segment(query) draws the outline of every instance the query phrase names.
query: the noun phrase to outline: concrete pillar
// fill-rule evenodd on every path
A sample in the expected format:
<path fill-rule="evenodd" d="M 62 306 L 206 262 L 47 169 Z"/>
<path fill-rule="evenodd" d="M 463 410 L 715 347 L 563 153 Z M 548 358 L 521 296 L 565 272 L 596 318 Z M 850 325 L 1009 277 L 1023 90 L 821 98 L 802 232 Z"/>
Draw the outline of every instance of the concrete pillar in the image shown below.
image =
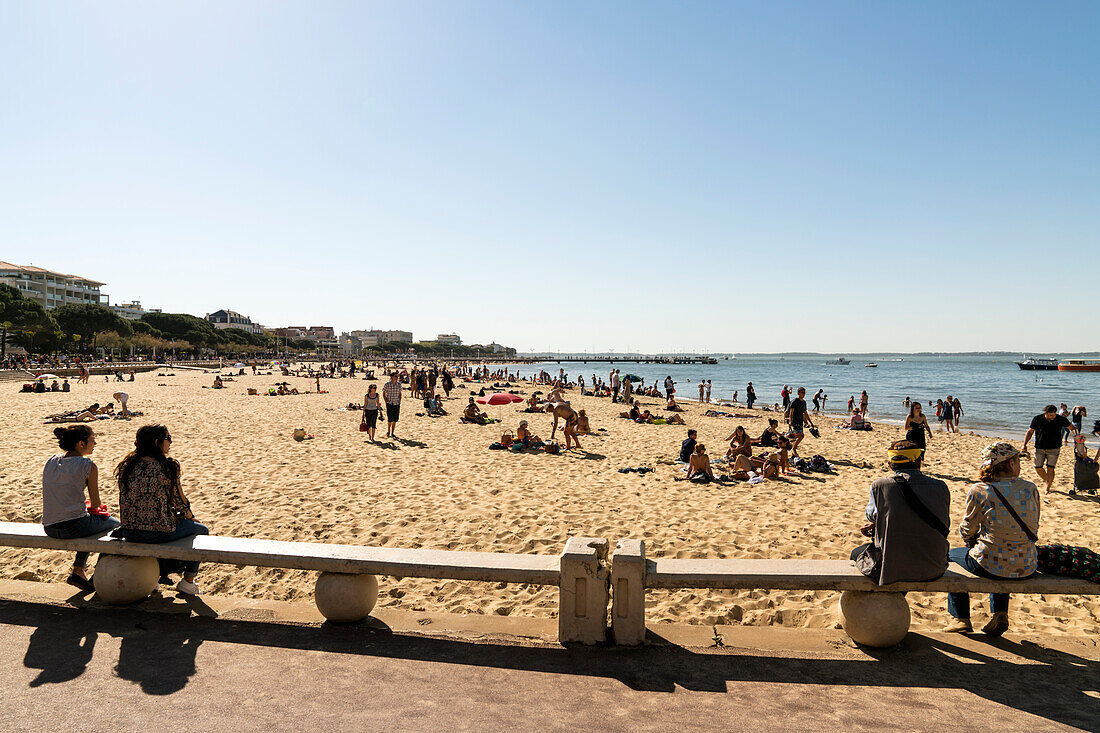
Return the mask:
<path fill-rule="evenodd" d="M 638 645 L 645 642 L 645 576 L 646 564 L 643 540 L 619 539 L 612 557 L 611 576 L 612 608 L 612 630 L 615 643 L 621 645 Z"/>
<path fill-rule="evenodd" d="M 600 643 L 606 640 L 608 601 L 609 600 L 608 543 L 606 539 L 570 537 L 560 558 L 559 613 L 559 643 L 580 642 L 586 644 Z"/>
<path fill-rule="evenodd" d="M 844 591 L 838 605 L 841 623 L 845 631 L 856 643 L 873 647 L 887 647 L 900 643 L 907 634 L 910 624 L 910 612 L 904 593 L 892 592 L 884 592 Z"/>
<path fill-rule="evenodd" d="M 151 557 L 137 557 L 101 554 L 96 564 L 93 579 L 97 597 L 109 604 L 119 605 L 137 602 L 149 596 L 157 586 L 160 574 L 158 559 Z"/>
<path fill-rule="evenodd" d="M 366 618 L 374 608 L 378 593 L 378 585 L 376 577 L 370 574 L 356 574 L 323 572 L 319 575 L 315 588 L 315 603 L 320 613 L 328 620 L 334 622 L 355 622 Z"/>

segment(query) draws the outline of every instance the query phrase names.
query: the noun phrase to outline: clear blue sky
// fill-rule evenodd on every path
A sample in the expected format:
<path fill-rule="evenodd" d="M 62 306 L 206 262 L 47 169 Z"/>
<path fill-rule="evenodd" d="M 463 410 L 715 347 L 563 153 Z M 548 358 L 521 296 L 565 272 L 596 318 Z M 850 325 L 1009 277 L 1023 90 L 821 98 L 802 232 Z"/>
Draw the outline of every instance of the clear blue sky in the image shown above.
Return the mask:
<path fill-rule="evenodd" d="M 525 350 L 857 351 L 1010 349 L 1056 351 L 1095 349 L 1100 207 L 1100 3 L 931 2 L 727 3 L 456 2 L 0 2 L 0 258 L 103 279 L 113 302 L 140 298 L 146 306 L 199 314 L 230 306 L 269 326 L 296 324 L 409 329 L 420 339 L 455 330 L 468 342 L 495 340 Z"/>

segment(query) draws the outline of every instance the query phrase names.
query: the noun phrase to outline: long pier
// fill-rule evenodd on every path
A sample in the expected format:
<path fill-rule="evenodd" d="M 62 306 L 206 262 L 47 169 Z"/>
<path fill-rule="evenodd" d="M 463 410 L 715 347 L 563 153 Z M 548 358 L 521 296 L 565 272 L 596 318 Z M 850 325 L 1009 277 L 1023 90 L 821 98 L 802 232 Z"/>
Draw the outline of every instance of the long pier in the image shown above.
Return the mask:
<path fill-rule="evenodd" d="M 550 362 L 557 363 L 610 363 L 656 364 L 673 365 L 706 364 L 718 364 L 718 359 L 711 357 L 613 357 L 591 356 L 549 356 L 544 358 L 522 357 L 527 361 L 533 363 L 541 362 L 546 363 Z"/>

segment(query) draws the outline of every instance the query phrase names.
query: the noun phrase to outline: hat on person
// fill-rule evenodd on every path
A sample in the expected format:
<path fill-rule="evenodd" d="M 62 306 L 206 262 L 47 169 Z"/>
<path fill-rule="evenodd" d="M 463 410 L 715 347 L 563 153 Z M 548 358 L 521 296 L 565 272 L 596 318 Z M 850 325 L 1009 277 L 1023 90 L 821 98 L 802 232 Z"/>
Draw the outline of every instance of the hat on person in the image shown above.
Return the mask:
<path fill-rule="evenodd" d="M 526 426 L 528 423 L 528 421 L 526 420 L 521 420 L 519 424 L 521 426 Z"/>
<path fill-rule="evenodd" d="M 892 443 L 888 450 L 888 462 L 893 466 L 899 467 L 915 465 L 921 460 L 924 452 L 917 444 L 907 440 L 903 440 Z"/>
<path fill-rule="evenodd" d="M 982 462 L 981 466 L 987 468 L 1004 462 L 1022 454 L 1019 450 L 1009 443 L 1005 442 L 999 442 L 988 445 L 984 448 L 981 454 Z"/>

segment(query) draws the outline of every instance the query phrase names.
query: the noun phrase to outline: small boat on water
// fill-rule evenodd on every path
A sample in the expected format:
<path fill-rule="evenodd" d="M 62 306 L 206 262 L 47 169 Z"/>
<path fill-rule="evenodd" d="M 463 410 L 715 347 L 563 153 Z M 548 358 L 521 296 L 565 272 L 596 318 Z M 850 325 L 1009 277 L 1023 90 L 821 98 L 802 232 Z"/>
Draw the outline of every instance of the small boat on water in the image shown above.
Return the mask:
<path fill-rule="evenodd" d="M 867 368 L 877 368 L 879 364 L 872 362 L 865 364 L 866 369 Z"/>
<path fill-rule="evenodd" d="M 832 360 L 828 360 L 824 363 L 827 365 L 850 365 L 850 360 L 841 356 L 836 359 Z"/>
<path fill-rule="evenodd" d="M 1060 371 L 1072 371 L 1095 372 L 1100 372 L 1100 359 L 1070 359 L 1059 362 L 1057 368 Z"/>
<path fill-rule="evenodd" d="M 1059 370 L 1059 363 L 1056 358 L 1040 358 L 1026 357 L 1024 361 L 1020 362 L 1016 362 L 1021 370 Z"/>

